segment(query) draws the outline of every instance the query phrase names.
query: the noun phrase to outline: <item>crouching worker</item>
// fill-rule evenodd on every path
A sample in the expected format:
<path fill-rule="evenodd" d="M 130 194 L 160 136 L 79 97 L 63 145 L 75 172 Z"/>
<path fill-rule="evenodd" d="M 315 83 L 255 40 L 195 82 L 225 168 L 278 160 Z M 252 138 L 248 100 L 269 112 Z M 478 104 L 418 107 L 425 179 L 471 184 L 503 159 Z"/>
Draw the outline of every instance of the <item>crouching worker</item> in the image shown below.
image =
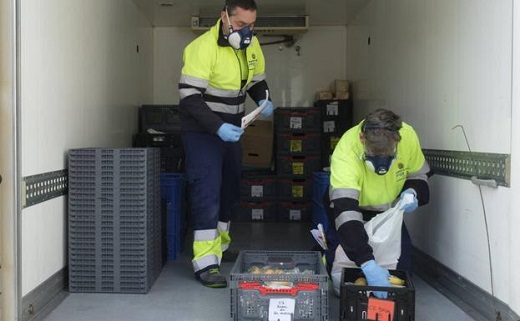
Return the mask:
<path fill-rule="evenodd" d="M 329 192 L 331 221 L 335 227 L 339 244 L 336 249 L 331 274 L 336 294 L 339 294 L 339 285 L 341 278 L 341 268 L 346 267 L 360 267 L 366 278 L 369 286 L 390 286 L 388 269 L 397 269 L 411 272 L 411 259 L 412 243 L 403 220 L 394 233 L 401 233 L 401 251 L 394 264 L 382 266 L 375 257 L 373 249 L 369 244 L 369 239 L 364 224 L 378 214 L 390 209 L 401 199 L 405 198 L 411 200 L 401 209 L 406 213 L 412 212 L 419 206 L 427 204 L 429 200 L 429 186 L 427 180 L 430 169 L 422 152 L 418 136 L 411 126 L 401 121 L 400 117 L 391 111 L 382 108 L 371 113 L 362 121 L 344 134 L 336 147 L 331 159 L 331 175 Z M 381 291 L 373 293 L 380 298 L 386 298 L 387 293 Z"/>

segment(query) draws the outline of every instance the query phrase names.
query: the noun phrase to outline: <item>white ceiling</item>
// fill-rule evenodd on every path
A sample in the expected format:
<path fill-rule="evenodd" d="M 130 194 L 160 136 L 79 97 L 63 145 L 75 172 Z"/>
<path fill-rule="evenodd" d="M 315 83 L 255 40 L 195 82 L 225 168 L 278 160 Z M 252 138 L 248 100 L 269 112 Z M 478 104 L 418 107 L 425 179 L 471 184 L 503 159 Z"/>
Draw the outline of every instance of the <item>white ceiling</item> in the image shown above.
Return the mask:
<path fill-rule="evenodd" d="M 330 26 L 347 25 L 370 0 L 256 0 L 258 8 L 258 15 L 266 16 L 273 15 L 309 15 L 309 22 L 311 26 Z M 209 17 L 213 16 L 217 18 L 224 4 L 225 0 L 133 0 L 137 7 L 141 10 L 154 26 L 159 27 L 190 27 L 190 17 L 194 15 Z M 166 4 L 166 6 L 160 4 Z"/>

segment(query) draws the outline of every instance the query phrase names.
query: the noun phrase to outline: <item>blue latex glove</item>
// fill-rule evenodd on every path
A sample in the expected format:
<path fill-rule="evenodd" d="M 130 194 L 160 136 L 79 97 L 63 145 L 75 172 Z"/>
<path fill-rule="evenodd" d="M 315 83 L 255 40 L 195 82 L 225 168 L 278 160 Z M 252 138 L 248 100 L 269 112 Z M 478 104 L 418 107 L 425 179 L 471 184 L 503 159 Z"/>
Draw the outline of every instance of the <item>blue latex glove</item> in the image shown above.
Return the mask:
<path fill-rule="evenodd" d="M 361 268 L 367 280 L 368 286 L 373 286 L 392 287 L 388 279 L 390 275 L 387 269 L 380 267 L 374 260 L 370 260 L 362 264 Z M 373 291 L 374 295 L 378 298 L 385 299 L 387 298 L 387 291 Z"/>
<path fill-rule="evenodd" d="M 405 205 L 405 206 L 402 207 L 403 211 L 408 213 L 414 211 L 418 206 L 418 201 L 414 189 L 410 188 L 407 189 L 401 193 L 400 198 L 401 199 L 403 199 L 404 196 L 408 194 L 412 194 L 413 196 L 413 202 Z"/>
<path fill-rule="evenodd" d="M 262 111 L 260 114 L 265 117 L 269 117 L 272 114 L 273 110 L 273 105 L 271 101 L 267 101 L 267 105 L 266 106 Z M 259 106 L 260 106 L 264 103 L 265 99 L 259 101 Z"/>
<path fill-rule="evenodd" d="M 240 138 L 244 131 L 242 128 L 236 126 L 229 123 L 223 123 L 219 128 L 216 133 L 223 141 L 228 142 L 237 142 Z"/>

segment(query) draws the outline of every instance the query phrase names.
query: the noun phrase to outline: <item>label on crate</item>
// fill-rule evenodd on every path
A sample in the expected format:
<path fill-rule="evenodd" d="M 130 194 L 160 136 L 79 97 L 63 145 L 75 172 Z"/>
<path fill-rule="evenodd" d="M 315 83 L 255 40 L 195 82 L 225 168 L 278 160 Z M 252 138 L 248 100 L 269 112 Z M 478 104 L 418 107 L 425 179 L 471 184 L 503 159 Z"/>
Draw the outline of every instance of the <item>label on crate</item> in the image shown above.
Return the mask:
<path fill-rule="evenodd" d="M 290 210 L 289 213 L 289 220 L 291 220 L 300 221 L 302 216 L 301 214 L 301 210 Z"/>
<path fill-rule="evenodd" d="M 335 116 L 339 115 L 338 110 L 338 104 L 336 103 L 334 104 L 327 104 L 326 107 L 326 115 L 331 116 Z"/>
<path fill-rule="evenodd" d="M 292 129 L 302 129 L 303 125 L 303 118 L 301 117 L 290 117 L 290 122 L 289 127 Z"/>
<path fill-rule="evenodd" d="M 293 152 L 302 152 L 302 140 L 290 140 L 290 151 Z"/>
<path fill-rule="evenodd" d="M 304 163 L 300 162 L 294 162 L 292 165 L 292 171 L 293 175 L 303 175 L 304 173 Z"/>
<path fill-rule="evenodd" d="M 295 299 L 287 298 L 273 298 L 269 300 L 269 312 L 268 321 L 292 321 L 295 311 Z"/>
<path fill-rule="evenodd" d="M 255 185 L 251 186 L 251 197 L 263 197 L 264 193 L 263 192 L 263 186 L 261 185 Z"/>
<path fill-rule="evenodd" d="M 252 209 L 252 220 L 263 220 L 264 218 L 264 210 L 262 209 Z"/>
<path fill-rule="evenodd" d="M 304 186 L 300 185 L 294 185 L 296 186 L 292 186 L 292 197 L 299 198 L 303 198 L 304 194 Z"/>
<path fill-rule="evenodd" d="M 386 300 L 373 298 L 368 298 L 367 319 L 374 320 L 394 320 L 393 316 L 395 308 L 395 302 L 390 300 Z"/>
<path fill-rule="evenodd" d="M 324 121 L 323 124 L 323 131 L 324 133 L 335 132 L 336 128 L 335 127 L 335 121 Z"/>

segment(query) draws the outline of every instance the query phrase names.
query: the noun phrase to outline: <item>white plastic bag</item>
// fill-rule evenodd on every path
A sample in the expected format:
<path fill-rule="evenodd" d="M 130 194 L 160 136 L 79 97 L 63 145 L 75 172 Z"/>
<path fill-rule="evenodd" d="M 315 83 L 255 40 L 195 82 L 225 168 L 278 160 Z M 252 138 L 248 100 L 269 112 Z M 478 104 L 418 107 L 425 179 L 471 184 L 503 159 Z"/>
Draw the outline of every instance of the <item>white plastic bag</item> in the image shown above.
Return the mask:
<path fill-rule="evenodd" d="M 364 224 L 365 229 L 369 239 L 368 244 L 372 247 L 375 260 L 380 266 L 389 269 L 395 269 L 397 265 L 401 252 L 401 232 L 403 217 L 403 212 L 402 208 L 413 201 L 413 195 L 405 195 L 405 197 L 401 200 L 392 208 L 384 212 L 377 215 L 369 221 Z M 336 250 L 333 264 L 331 272 L 331 277 L 336 295 L 339 295 L 342 268 L 357 268 L 356 264 L 349 259 L 343 250 L 340 244 Z"/>

